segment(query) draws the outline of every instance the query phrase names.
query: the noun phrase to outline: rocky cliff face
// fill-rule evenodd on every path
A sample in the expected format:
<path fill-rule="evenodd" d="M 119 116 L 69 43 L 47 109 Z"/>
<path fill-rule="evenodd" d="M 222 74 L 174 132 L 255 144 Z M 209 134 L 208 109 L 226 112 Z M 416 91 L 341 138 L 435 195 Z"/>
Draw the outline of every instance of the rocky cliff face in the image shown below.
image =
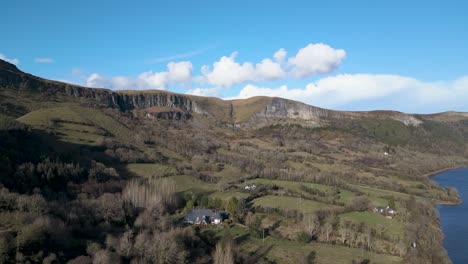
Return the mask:
<path fill-rule="evenodd" d="M 36 92 L 53 96 L 58 95 L 89 99 L 96 104 L 108 107 L 115 107 L 123 111 L 128 111 L 153 107 L 167 107 L 176 109 L 187 113 L 192 112 L 201 114 L 205 113 L 196 103 L 187 96 L 170 93 L 162 91 L 122 92 L 117 92 L 106 89 L 100 89 L 88 88 L 70 84 L 42 79 L 32 75 L 24 73 L 17 69 L 15 65 L 0 60 L 0 86 L 3 89 L 9 89 L 19 91 L 27 91 Z"/>
<path fill-rule="evenodd" d="M 272 100 L 268 103 L 259 111 L 253 114 L 252 117 L 242 124 L 238 124 L 239 127 L 262 125 L 269 123 L 278 123 L 290 121 L 297 121 L 304 125 L 313 126 L 319 126 L 331 119 L 343 119 L 352 118 L 352 115 L 336 111 L 316 107 L 294 101 L 287 100 L 282 98 L 272 98 Z"/>
<path fill-rule="evenodd" d="M 216 98 L 198 97 L 155 90 L 151 91 L 114 91 L 106 89 L 89 88 L 40 78 L 20 71 L 16 66 L 7 62 L 0 60 L 0 89 L 16 92 L 22 96 L 26 93 L 45 95 L 46 100 L 63 96 L 101 107 L 113 107 L 123 111 L 144 110 L 150 118 L 179 119 L 191 119 L 195 113 L 215 120 L 219 123 L 247 128 L 280 122 L 296 122 L 303 125 L 318 126 L 325 124 L 331 120 L 339 120 L 364 117 L 383 118 L 391 118 L 399 121 L 407 125 L 419 125 L 422 121 L 414 116 L 398 112 L 385 111 L 365 112 L 348 112 L 328 110 L 281 98 L 253 98 L 245 100 L 225 101 Z M 148 108 L 165 108 L 164 111 L 150 112 Z"/>
<path fill-rule="evenodd" d="M 274 98 L 270 104 L 266 106 L 263 110 L 255 114 L 256 117 L 271 118 L 284 118 L 293 119 L 314 120 L 318 120 L 324 118 L 334 118 L 336 119 L 348 117 L 348 115 L 341 114 L 335 111 L 324 109 L 312 106 L 297 102 L 287 100 L 280 98 Z"/>

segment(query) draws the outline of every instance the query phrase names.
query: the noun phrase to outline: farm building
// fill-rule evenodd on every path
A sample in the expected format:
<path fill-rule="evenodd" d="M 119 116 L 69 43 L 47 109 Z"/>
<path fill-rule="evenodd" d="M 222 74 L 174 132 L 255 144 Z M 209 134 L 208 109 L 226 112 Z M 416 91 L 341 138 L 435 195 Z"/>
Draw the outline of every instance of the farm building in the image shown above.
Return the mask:
<path fill-rule="evenodd" d="M 188 213 L 184 219 L 184 222 L 192 224 L 221 224 L 224 219 L 226 218 L 227 214 L 225 211 L 217 211 L 210 209 L 193 209 Z"/>

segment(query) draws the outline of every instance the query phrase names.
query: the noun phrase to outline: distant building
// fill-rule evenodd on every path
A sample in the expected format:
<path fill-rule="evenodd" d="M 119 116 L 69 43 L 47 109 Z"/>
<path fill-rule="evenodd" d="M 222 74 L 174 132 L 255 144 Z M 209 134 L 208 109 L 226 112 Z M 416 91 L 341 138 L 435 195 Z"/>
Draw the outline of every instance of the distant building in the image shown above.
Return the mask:
<path fill-rule="evenodd" d="M 204 225 L 213 224 L 221 224 L 224 219 L 226 218 L 227 214 L 225 211 L 217 211 L 210 209 L 193 209 L 188 213 L 184 219 L 184 222 L 192 224 L 206 224 Z"/>
<path fill-rule="evenodd" d="M 257 188 L 256 185 L 252 184 L 253 185 L 248 185 L 243 188 L 246 190 L 255 190 Z"/>
<path fill-rule="evenodd" d="M 393 209 L 388 206 L 386 207 L 375 207 L 373 210 L 374 213 L 378 213 L 382 215 L 387 216 L 395 215 L 397 212 L 397 211 Z"/>

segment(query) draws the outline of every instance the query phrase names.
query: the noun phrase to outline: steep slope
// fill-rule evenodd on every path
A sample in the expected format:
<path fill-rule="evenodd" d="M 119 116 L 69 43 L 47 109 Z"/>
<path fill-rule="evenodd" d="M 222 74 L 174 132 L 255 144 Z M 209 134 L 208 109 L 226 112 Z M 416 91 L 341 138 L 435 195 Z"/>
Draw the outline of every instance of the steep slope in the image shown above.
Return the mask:
<path fill-rule="evenodd" d="M 2 87 L 0 109 L 4 112 L 17 117 L 23 115 L 32 110 L 49 106 L 46 102 L 54 104 L 69 101 L 102 107 L 118 108 L 121 112 L 146 109 L 149 116 L 162 117 L 188 117 L 195 114 L 212 119 L 223 124 L 235 125 L 245 128 L 267 124 L 273 122 L 305 120 L 304 125 L 316 126 L 330 119 L 344 119 L 359 115 L 352 113 L 333 111 L 307 105 L 302 103 L 280 98 L 257 97 L 243 100 L 226 101 L 216 98 L 191 96 L 156 90 L 148 91 L 114 91 L 106 89 L 95 89 L 54 81 L 46 80 L 23 72 L 10 63 L 0 60 L 0 87 Z M 31 100 L 22 102 L 23 98 L 27 98 Z M 12 111 L 12 105 L 16 106 L 16 110 Z"/>
<path fill-rule="evenodd" d="M 298 263 L 311 251 L 320 263 L 350 263 L 365 257 L 373 263 L 428 263 L 428 259 L 438 263 L 447 263 L 433 201 L 459 202 L 456 191 L 443 188 L 432 182 L 425 174 L 438 170 L 468 164 L 468 124 L 461 114 L 410 115 L 393 111 L 347 112 L 328 110 L 281 98 L 259 97 L 232 101 L 170 93 L 165 91 L 117 91 L 87 88 L 43 79 L 21 72 L 13 65 L 2 62 L 0 68 L 0 197 L 2 204 L 0 230 L 11 230 L 9 241 L 11 257 L 36 263 L 54 252 L 64 264 L 75 257 L 89 260 L 101 254 L 110 254 L 125 262 L 142 260 L 157 253 L 171 258 L 180 252 L 187 263 L 212 263 L 211 254 L 216 248 L 215 243 L 205 243 L 231 233 L 236 244 L 238 263 Z M 221 227 L 197 229 L 180 223 L 184 212 L 194 207 L 229 210 L 231 220 Z M 374 207 L 391 205 L 401 212 L 391 219 L 372 211 Z M 153 247 L 159 241 L 172 243 L 170 253 L 163 247 Z M 312 222 L 316 228 L 314 237 L 307 227 Z M 418 242 L 417 252 L 409 246 L 416 238 Z M 27 236 L 30 230 L 44 235 Z M 264 230 L 265 241 L 259 237 Z M 244 187 L 256 185 L 254 190 Z M 25 198 L 35 202 L 25 203 Z"/>
<path fill-rule="evenodd" d="M 61 82 L 47 80 L 22 72 L 13 64 L 0 60 L 0 112 L 11 116 L 18 117 L 37 109 L 58 106 L 62 103 L 72 102 L 89 106 L 115 108 L 123 112 L 139 111 L 144 116 L 149 117 L 171 119 L 189 119 L 194 115 L 212 120 L 221 125 L 236 126 L 242 128 L 254 128 L 276 123 L 297 123 L 307 126 L 322 126 L 334 121 L 346 120 L 358 118 L 392 119 L 407 125 L 413 125 L 418 126 L 425 119 L 437 121 L 458 121 L 468 119 L 468 114 L 451 112 L 431 115 L 411 115 L 399 112 L 393 111 L 349 112 L 329 110 L 282 98 L 256 97 L 240 100 L 227 101 L 212 97 L 200 97 L 157 90 L 137 91 L 131 90 L 123 91 L 114 91 L 107 89 L 88 88 Z"/>

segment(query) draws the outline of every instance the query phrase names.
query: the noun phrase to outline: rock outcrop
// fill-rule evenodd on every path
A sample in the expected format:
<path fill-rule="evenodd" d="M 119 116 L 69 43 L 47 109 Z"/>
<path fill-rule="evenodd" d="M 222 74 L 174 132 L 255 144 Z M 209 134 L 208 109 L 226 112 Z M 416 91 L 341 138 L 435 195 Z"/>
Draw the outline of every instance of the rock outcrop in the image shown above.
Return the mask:
<path fill-rule="evenodd" d="M 122 111 L 143 111 L 147 118 L 175 119 L 182 120 L 191 119 L 194 115 L 198 115 L 215 120 L 219 124 L 248 128 L 281 122 L 294 122 L 310 126 L 319 126 L 327 123 L 331 120 L 339 120 L 355 118 L 389 118 L 397 120 L 407 125 L 419 125 L 424 117 L 420 115 L 410 115 L 393 111 L 352 112 L 336 111 L 315 107 L 302 103 L 281 98 L 260 97 L 243 100 L 226 101 L 216 98 L 202 97 L 180 94 L 157 90 L 141 91 L 116 91 L 99 88 L 89 88 L 56 81 L 47 80 L 22 72 L 13 64 L 0 60 L 0 89 L 9 91 L 16 96 L 40 95 L 45 100 L 51 100 L 60 101 L 60 97 L 70 98 L 86 104 L 92 104 L 98 107 L 109 107 L 116 108 Z M 164 110 L 150 111 L 151 108 L 165 109 Z M 6 102 L 2 107 L 8 107 Z"/>

